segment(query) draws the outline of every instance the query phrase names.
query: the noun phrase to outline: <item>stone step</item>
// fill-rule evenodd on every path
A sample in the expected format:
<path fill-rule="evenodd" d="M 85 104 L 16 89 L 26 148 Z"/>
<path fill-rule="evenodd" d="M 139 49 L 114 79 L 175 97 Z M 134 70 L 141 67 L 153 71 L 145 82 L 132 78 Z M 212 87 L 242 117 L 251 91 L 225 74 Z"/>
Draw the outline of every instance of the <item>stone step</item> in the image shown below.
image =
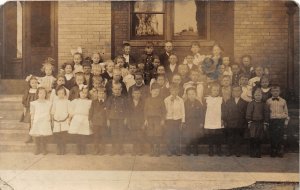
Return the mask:
<path fill-rule="evenodd" d="M 27 139 L 28 135 L 28 130 L 9 130 L 1 129 L 0 132 L 0 139 L 2 140 L 21 141 L 25 141 Z"/>
<path fill-rule="evenodd" d="M 21 110 L 19 111 L 23 110 L 23 106 L 21 101 L 15 102 L 1 102 L 0 100 L 0 110 Z"/>
<path fill-rule="evenodd" d="M 2 141 L 1 139 L 0 144 L 0 152 L 33 152 L 36 146 L 32 143 L 27 144 L 21 141 Z M 66 148 L 67 154 L 75 154 L 77 150 L 77 146 L 73 143 L 68 143 L 70 144 L 66 144 Z M 202 144 L 198 146 L 198 150 L 200 154 L 207 154 L 208 150 L 208 145 L 204 144 Z M 56 149 L 57 145 L 53 143 L 47 143 L 47 149 L 49 153 L 56 153 Z M 132 144 L 124 144 L 123 146 L 125 154 L 130 154 L 132 151 Z M 263 146 L 262 144 L 262 153 L 266 155 L 270 153 L 269 152 L 270 147 L 268 144 L 264 144 Z M 93 152 L 94 145 L 90 143 L 86 145 L 87 154 L 92 154 Z M 105 153 L 108 154 L 112 152 L 112 145 L 110 144 L 105 144 Z M 147 155 L 150 151 L 150 145 L 146 144 L 145 143 L 143 150 Z M 246 156 L 248 151 L 248 145 L 243 145 L 242 150 L 243 155 Z M 165 145 L 161 145 L 161 154 L 166 154 L 166 147 Z M 222 148 L 223 152 L 226 152 L 227 148 L 227 146 L 222 144 Z M 181 148 L 182 153 L 185 153 L 185 145 L 182 145 Z M 294 151 L 286 151 L 289 152 L 296 152 Z"/>
<path fill-rule="evenodd" d="M 19 120 L 12 120 L 0 119 L 0 130 L 24 130 L 28 130 L 29 124 L 27 123 L 19 122 Z"/>
<path fill-rule="evenodd" d="M 0 110 L 0 119 L 11 120 L 20 120 L 23 113 L 23 111 L 21 110 Z"/>
<path fill-rule="evenodd" d="M 28 89 L 28 83 L 23 79 L 1 79 L 0 82 L 0 94 L 7 95 L 23 94 L 23 93 L 27 87 Z"/>
<path fill-rule="evenodd" d="M 0 102 L 18 102 L 22 101 L 23 94 L 18 94 L 14 95 L 0 95 Z"/>

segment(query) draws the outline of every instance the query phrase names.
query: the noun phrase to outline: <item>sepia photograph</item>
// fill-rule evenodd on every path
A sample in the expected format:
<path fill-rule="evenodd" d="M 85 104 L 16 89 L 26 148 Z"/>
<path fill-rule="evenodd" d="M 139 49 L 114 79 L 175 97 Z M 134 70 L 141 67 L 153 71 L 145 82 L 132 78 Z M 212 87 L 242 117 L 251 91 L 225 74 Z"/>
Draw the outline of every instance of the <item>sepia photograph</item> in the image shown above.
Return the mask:
<path fill-rule="evenodd" d="M 140 0 L 69 0 L 47 1 L 0 1 L 0 190 L 299 190 L 299 28 L 299 1 L 285 0 Z"/>

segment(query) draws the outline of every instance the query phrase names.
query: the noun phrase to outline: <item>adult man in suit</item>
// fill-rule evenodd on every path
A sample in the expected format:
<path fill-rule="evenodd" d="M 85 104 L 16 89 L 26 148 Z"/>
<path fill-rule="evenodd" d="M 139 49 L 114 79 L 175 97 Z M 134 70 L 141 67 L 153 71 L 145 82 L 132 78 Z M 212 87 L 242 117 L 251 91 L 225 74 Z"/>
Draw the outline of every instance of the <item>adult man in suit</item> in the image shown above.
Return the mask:
<path fill-rule="evenodd" d="M 165 52 L 159 56 L 161 65 L 162 65 L 166 68 L 169 64 L 169 57 L 172 53 L 173 49 L 173 45 L 171 41 L 167 41 L 166 43 L 165 41 L 165 48 L 164 46 Z"/>

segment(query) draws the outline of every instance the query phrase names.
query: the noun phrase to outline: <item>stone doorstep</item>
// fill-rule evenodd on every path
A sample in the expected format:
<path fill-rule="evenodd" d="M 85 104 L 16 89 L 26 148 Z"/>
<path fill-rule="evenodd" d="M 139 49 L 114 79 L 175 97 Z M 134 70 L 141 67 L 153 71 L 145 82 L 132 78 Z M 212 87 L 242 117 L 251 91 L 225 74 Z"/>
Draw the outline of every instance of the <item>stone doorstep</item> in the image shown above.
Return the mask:
<path fill-rule="evenodd" d="M 35 147 L 34 143 L 31 143 L 27 144 L 22 141 L 3 141 L 1 138 L 0 145 L 0 152 L 32 152 L 34 151 Z M 76 153 L 77 147 L 73 140 L 73 142 L 66 143 L 66 147 L 67 153 Z M 206 144 L 199 144 L 198 147 L 199 154 L 207 154 L 208 152 L 208 145 Z M 47 143 L 47 150 L 51 153 L 55 153 L 56 151 L 56 144 L 52 142 L 48 142 L 50 143 Z M 263 144 L 262 147 L 262 152 L 263 156 L 269 156 L 270 145 L 268 144 Z M 132 151 L 133 145 L 129 143 L 124 143 L 123 145 L 125 153 L 131 153 Z M 92 154 L 94 149 L 94 145 L 90 142 L 86 145 L 88 154 Z M 110 142 L 106 141 L 104 146 L 105 146 L 106 153 L 110 153 L 112 150 L 112 146 Z M 242 149 L 242 156 L 248 156 L 248 145 L 243 145 L 241 149 Z M 143 149 L 145 153 L 149 153 L 150 151 L 150 145 L 145 143 Z M 166 154 L 166 145 L 162 143 L 161 148 L 161 154 Z M 226 153 L 228 146 L 223 144 L 222 146 L 222 150 L 224 154 Z M 185 151 L 185 147 L 187 147 L 183 144 L 180 147 L 183 154 Z M 293 152 L 288 151 L 287 153 L 295 153 L 295 151 L 291 151 Z"/>

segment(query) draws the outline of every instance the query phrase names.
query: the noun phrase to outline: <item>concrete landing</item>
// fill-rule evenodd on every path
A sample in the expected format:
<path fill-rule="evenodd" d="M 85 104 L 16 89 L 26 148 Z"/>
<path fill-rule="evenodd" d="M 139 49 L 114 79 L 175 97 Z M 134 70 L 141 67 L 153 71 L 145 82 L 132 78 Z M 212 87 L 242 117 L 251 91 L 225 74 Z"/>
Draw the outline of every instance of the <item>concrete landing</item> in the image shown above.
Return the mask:
<path fill-rule="evenodd" d="M 298 170 L 299 167 L 298 154 L 289 153 L 283 158 L 275 158 L 265 157 L 257 159 L 246 157 L 210 157 L 203 155 L 196 157 L 191 156 L 171 157 L 162 156 L 158 158 L 143 156 L 132 156 L 128 154 L 121 156 L 99 156 L 87 155 L 83 156 L 71 155 L 59 156 L 52 154 L 44 156 L 40 155 L 36 156 L 30 153 L 1 153 L 0 158 L 0 178 L 16 190 L 57 189 L 80 190 L 84 189 L 91 190 L 95 189 L 108 190 L 190 190 L 199 189 L 203 190 L 218 189 L 228 189 L 246 186 L 253 184 L 258 181 L 281 182 L 298 182 L 299 177 Z"/>

